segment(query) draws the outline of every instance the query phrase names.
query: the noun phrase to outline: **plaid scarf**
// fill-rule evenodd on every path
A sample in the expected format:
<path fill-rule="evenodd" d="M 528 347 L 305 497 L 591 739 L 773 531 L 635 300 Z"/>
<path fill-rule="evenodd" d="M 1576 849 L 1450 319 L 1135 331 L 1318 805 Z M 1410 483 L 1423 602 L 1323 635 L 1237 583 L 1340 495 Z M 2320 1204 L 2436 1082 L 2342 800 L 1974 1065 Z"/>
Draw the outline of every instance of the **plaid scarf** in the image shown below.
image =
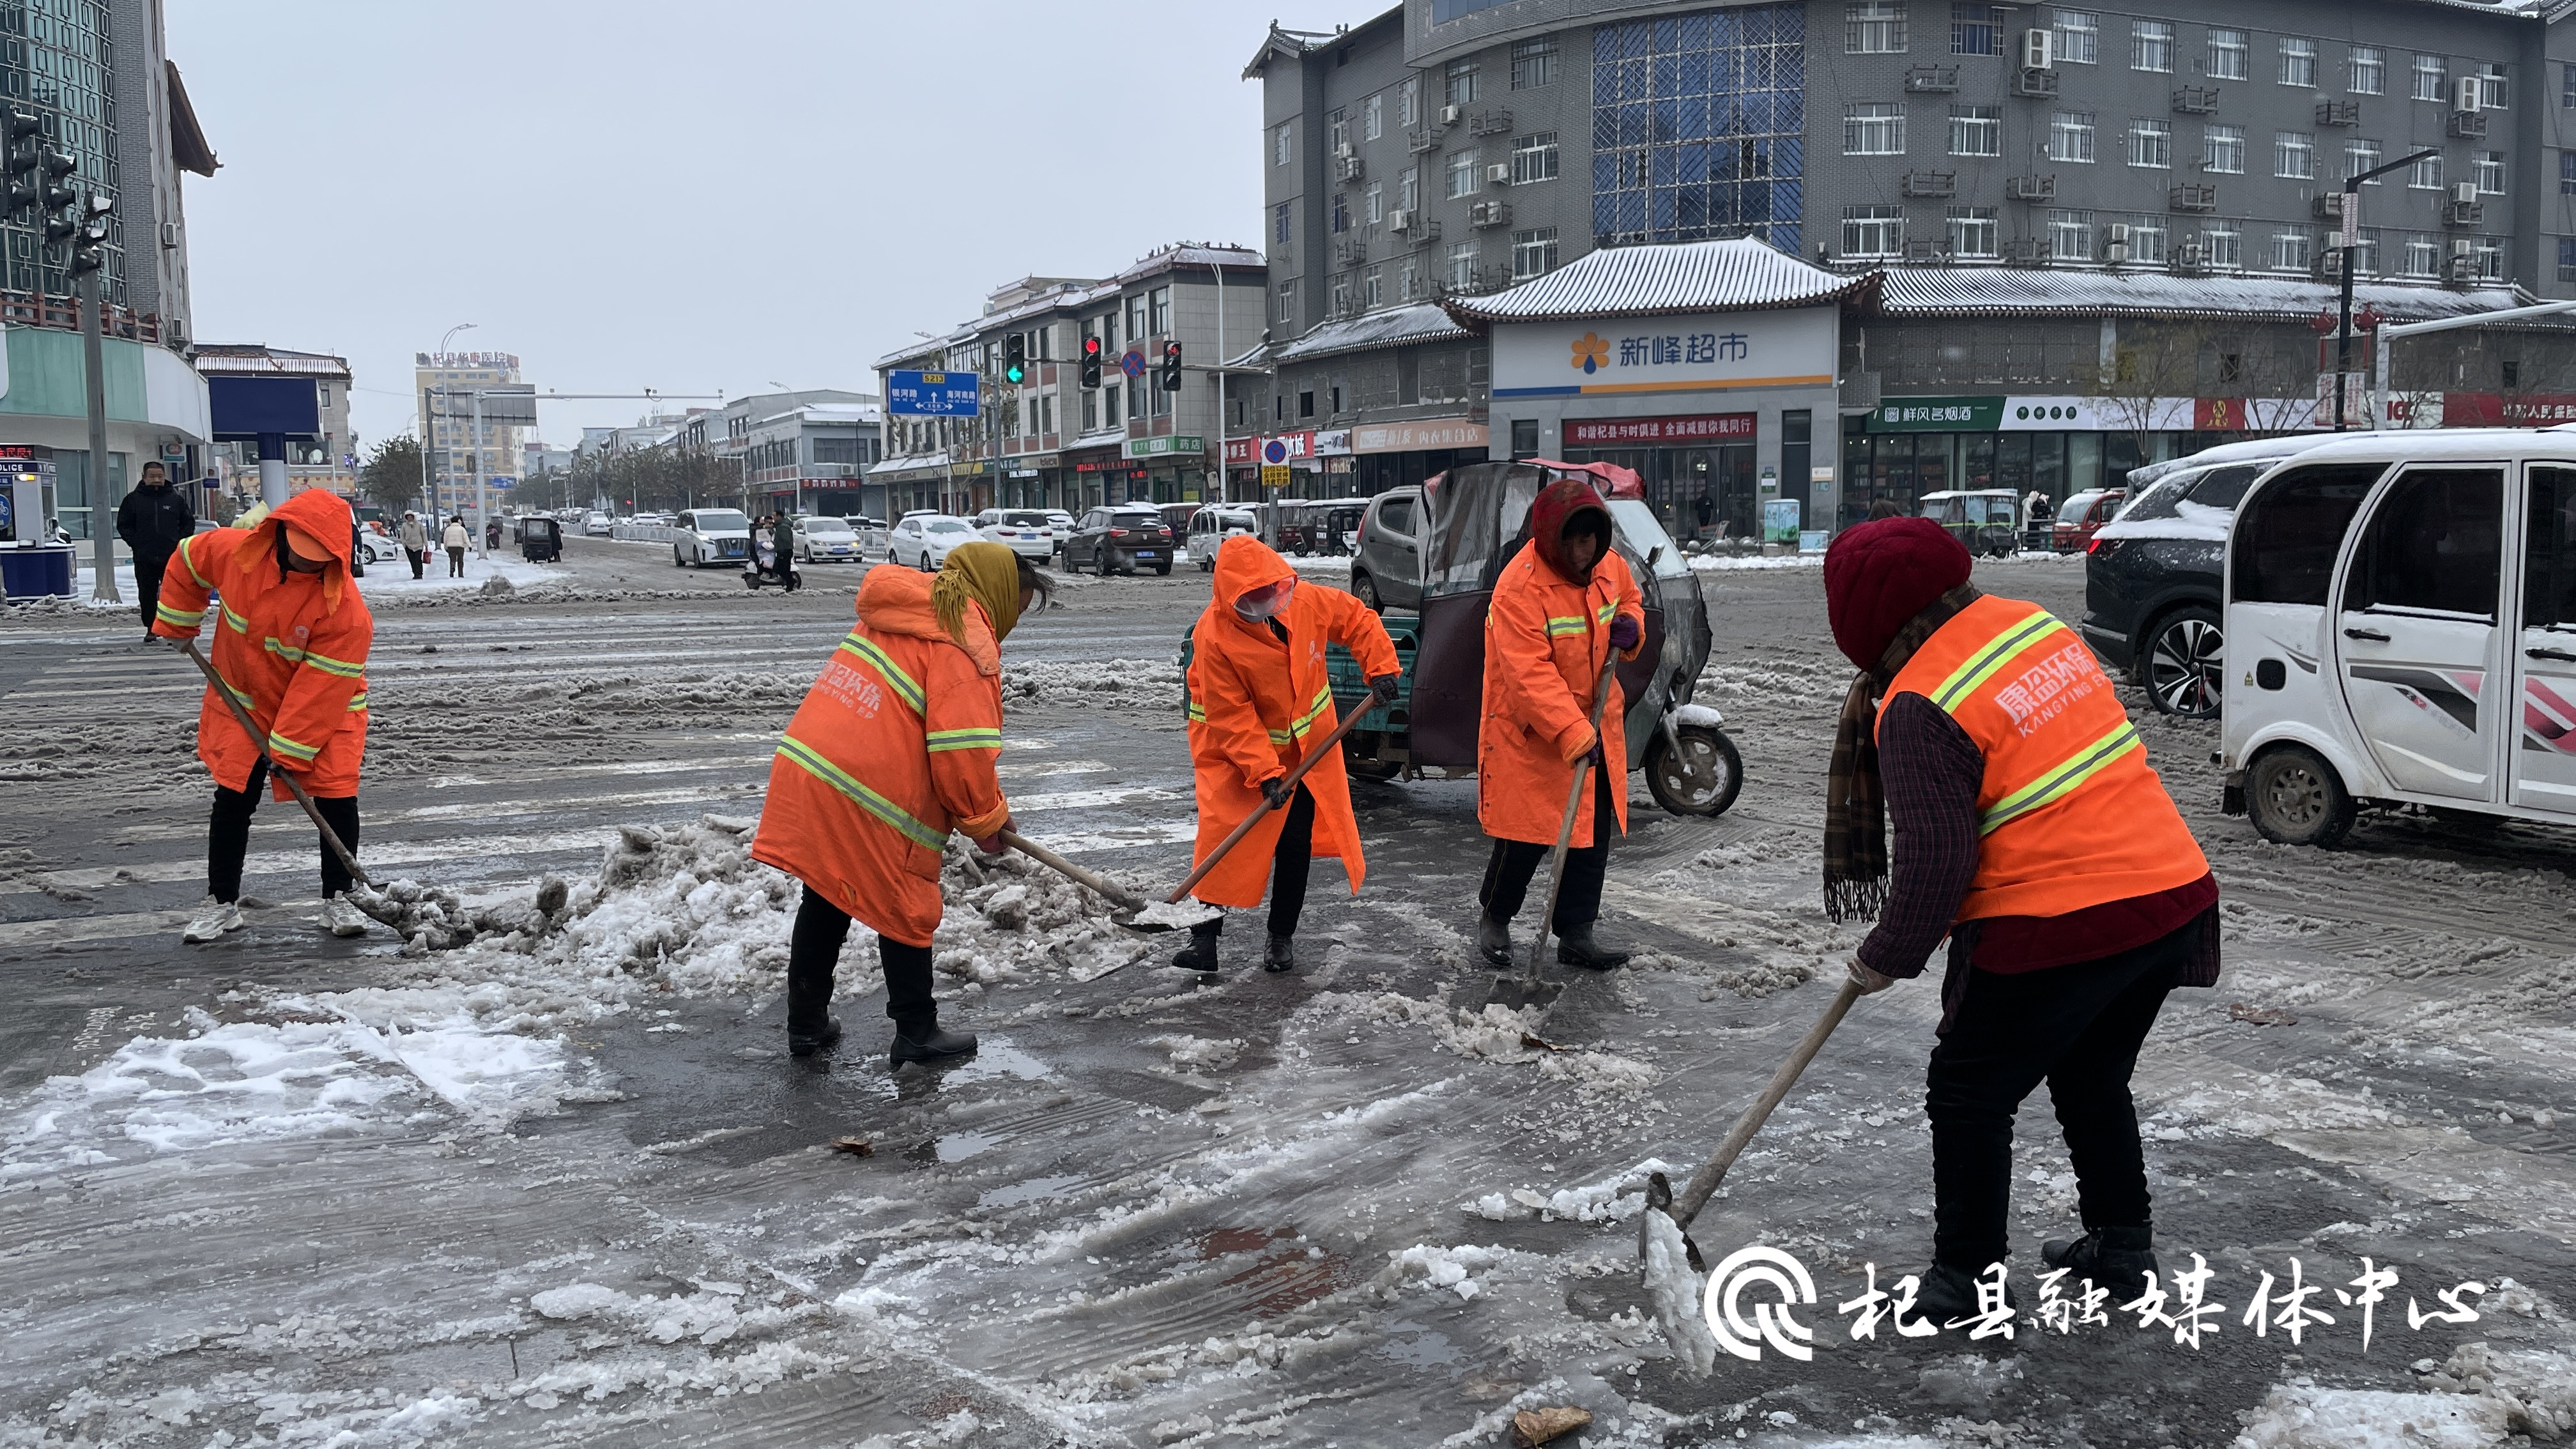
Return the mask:
<path fill-rule="evenodd" d="M 1888 866 L 1884 794 L 1875 743 L 1878 702 L 1920 646 L 1942 626 L 1982 594 L 1973 585 L 1959 584 L 1913 616 L 1886 646 L 1875 669 L 1857 674 L 1842 707 L 1829 766 L 1823 856 L 1825 906 L 1830 920 L 1875 919 L 1888 894 Z"/>

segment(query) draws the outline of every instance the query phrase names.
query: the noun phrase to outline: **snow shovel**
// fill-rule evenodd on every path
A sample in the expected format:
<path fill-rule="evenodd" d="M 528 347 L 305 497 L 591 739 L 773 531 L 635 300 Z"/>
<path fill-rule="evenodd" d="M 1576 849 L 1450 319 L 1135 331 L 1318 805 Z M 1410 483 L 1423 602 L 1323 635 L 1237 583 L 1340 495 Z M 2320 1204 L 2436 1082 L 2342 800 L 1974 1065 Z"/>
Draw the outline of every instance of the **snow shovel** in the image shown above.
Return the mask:
<path fill-rule="evenodd" d="M 301 783 L 291 773 L 277 766 L 251 716 L 220 678 L 192 638 L 184 641 L 184 650 L 205 675 L 214 692 L 225 704 L 269 768 L 270 777 L 283 782 L 292 796 L 316 826 L 323 840 L 340 860 L 354 882 L 373 893 L 374 883 L 324 818 Z"/>
<path fill-rule="evenodd" d="M 1561 889 L 1571 836 L 1590 776 L 1591 763 L 1588 757 L 1577 760 L 1556 843 L 1551 856 L 1549 891 L 1525 969 L 1516 976 L 1497 974 L 1489 1000 L 1515 1009 L 1550 1003 L 1563 990 L 1562 984 L 1545 982 L 1540 971 L 1545 945 L 1553 929 L 1553 914 Z M 1596 681 L 1595 702 L 1589 719 L 1597 740 L 1618 652 L 1606 649 L 1602 670 Z M 1595 820 L 1596 835 L 1607 823 Z"/>
<path fill-rule="evenodd" d="M 1077 865 L 1008 828 L 998 835 L 1003 844 L 1024 854 L 1111 902 L 1115 909 L 1109 919 L 1124 928 L 1147 934 L 1166 932 L 1192 923 L 1190 913 L 1157 907 L 1108 879 Z M 1215 909 L 1203 907 L 1204 917 L 1214 917 Z"/>
<path fill-rule="evenodd" d="M 1369 711 L 1364 708 L 1350 712 L 1282 778 L 1281 805 L 1265 804 L 1264 808 L 1250 813 L 1165 899 L 1164 905 L 1177 906 L 1187 899 L 1191 890 L 1235 848 L 1268 813 L 1293 800 L 1296 787 L 1303 776 L 1329 752 L 1337 748 L 1342 740 Z"/>

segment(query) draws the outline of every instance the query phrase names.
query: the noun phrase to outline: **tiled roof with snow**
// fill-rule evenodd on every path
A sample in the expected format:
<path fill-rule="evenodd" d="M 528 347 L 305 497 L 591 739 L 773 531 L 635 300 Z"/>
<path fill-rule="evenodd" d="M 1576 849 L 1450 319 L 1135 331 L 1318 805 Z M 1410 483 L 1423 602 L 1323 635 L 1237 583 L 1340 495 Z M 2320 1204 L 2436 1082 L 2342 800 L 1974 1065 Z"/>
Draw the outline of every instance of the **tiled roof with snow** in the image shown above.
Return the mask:
<path fill-rule="evenodd" d="M 1451 317 L 1438 303 L 1424 303 L 1363 314 L 1359 317 L 1326 323 L 1275 349 L 1271 361 L 1280 363 L 1470 335 L 1469 330 Z"/>
<path fill-rule="evenodd" d="M 2339 303 L 2337 286 L 2298 278 L 2243 276 L 2186 277 L 2146 270 L 2123 272 L 1996 267 L 1894 268 L 1885 270 L 1878 294 L 1878 309 L 1892 316 L 2090 316 L 2311 318 Z M 2432 286 L 2355 281 L 2355 306 L 2369 304 L 2395 321 L 2427 320 L 2522 305 L 2527 300 L 2508 286 L 2457 290 Z"/>
<path fill-rule="evenodd" d="M 1870 275 L 1845 275 L 1818 268 L 1752 237 L 1687 243 L 1628 246 L 1596 250 L 1544 276 L 1489 296 L 1451 298 L 1440 304 L 1461 323 L 1558 320 L 1600 316 L 1773 309 L 1830 303 L 1867 289 Z"/>

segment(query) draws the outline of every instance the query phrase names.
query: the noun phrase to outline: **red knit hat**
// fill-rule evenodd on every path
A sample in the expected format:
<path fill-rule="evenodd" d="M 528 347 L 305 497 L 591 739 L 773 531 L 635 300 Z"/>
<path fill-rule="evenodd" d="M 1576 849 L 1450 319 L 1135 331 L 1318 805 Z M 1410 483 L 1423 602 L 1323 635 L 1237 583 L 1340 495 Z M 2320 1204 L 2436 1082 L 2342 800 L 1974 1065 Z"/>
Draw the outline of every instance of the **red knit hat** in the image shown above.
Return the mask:
<path fill-rule="evenodd" d="M 1963 545 L 1939 523 L 1921 517 L 1872 520 L 1845 530 L 1828 547 L 1823 568 L 1830 626 L 1838 648 L 1864 671 L 1876 667 L 1887 646 L 1908 620 L 1949 590 L 1969 580 L 1973 560 Z"/>

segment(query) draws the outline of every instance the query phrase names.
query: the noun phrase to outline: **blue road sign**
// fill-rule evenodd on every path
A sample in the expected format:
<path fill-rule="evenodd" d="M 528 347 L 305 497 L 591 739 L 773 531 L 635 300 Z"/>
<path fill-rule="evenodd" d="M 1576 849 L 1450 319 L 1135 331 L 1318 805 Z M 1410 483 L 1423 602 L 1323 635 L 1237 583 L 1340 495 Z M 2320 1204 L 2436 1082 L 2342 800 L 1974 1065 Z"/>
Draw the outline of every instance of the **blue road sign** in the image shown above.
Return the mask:
<path fill-rule="evenodd" d="M 1119 361 L 1120 370 L 1130 379 L 1140 378 L 1146 369 L 1146 360 L 1141 350 L 1131 348 L 1122 355 Z"/>
<path fill-rule="evenodd" d="M 888 409 L 895 414 L 950 416 L 979 416 L 980 376 L 973 372 L 895 371 L 888 373 Z"/>

